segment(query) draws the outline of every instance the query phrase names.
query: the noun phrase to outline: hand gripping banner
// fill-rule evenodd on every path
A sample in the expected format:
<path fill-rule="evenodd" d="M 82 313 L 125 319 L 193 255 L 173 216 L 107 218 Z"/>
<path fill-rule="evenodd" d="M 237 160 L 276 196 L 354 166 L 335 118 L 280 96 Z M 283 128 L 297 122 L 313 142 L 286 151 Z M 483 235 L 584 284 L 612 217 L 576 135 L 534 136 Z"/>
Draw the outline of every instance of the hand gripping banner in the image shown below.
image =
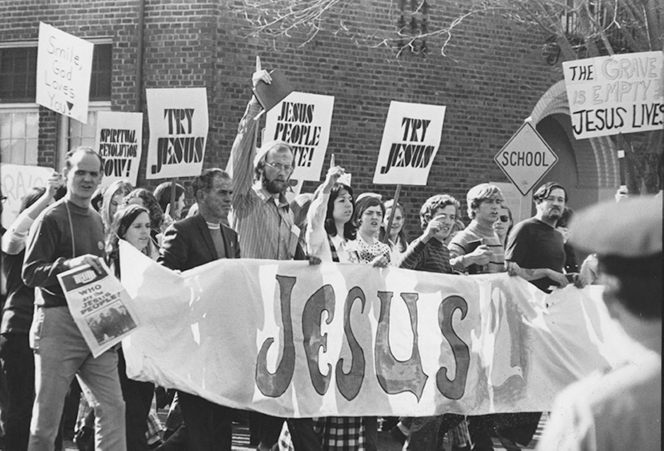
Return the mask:
<path fill-rule="evenodd" d="M 472 415 L 500 412 L 549 410 L 556 395 L 568 384 L 633 352 L 601 302 L 601 287 L 565 288 L 547 296 L 524 280 L 503 274 L 474 276 L 443 275 L 391 268 L 381 270 L 368 265 L 328 264 L 309 266 L 306 262 L 224 259 L 178 274 L 155 263 L 126 243 L 121 245 L 123 284 L 135 303 L 134 308 L 143 325 L 123 342 L 129 377 L 192 393 L 226 406 L 256 410 L 282 417 L 389 415 L 423 416 L 451 412 Z"/>

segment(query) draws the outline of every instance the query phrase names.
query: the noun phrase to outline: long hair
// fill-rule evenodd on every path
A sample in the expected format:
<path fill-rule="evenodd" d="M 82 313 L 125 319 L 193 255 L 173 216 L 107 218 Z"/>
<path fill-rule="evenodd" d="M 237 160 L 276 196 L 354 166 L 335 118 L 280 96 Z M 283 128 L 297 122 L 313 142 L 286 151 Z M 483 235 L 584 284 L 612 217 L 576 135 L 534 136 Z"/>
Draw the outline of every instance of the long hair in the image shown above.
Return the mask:
<path fill-rule="evenodd" d="M 405 252 L 408 246 L 408 241 L 407 241 L 403 226 L 398 233 L 396 241 L 394 244 L 400 252 Z M 402 215 L 405 220 L 405 213 L 403 207 L 399 203 L 395 203 L 393 199 L 384 202 L 385 213 L 387 219 L 387 211 L 392 209 L 396 209 L 400 210 Z M 379 232 L 379 240 L 383 242 L 386 232 L 385 227 L 381 225 Z"/>
<path fill-rule="evenodd" d="M 110 212 L 113 198 L 118 194 L 122 194 L 123 197 L 130 193 L 133 189 L 133 187 L 130 183 L 123 180 L 117 180 L 113 182 L 104 190 L 100 212 L 105 227 L 108 231 L 113 223 L 113 218 Z"/>
<path fill-rule="evenodd" d="M 324 223 L 324 227 L 329 236 L 336 236 L 337 232 L 335 221 L 333 217 L 334 205 L 335 201 L 339 196 L 342 190 L 344 190 L 350 194 L 351 198 L 351 202 L 353 209 L 353 215 L 355 211 L 355 202 L 352 188 L 350 186 L 340 183 L 336 183 L 331 190 L 327 205 L 326 217 Z M 351 216 L 351 219 L 344 224 L 344 238 L 347 240 L 355 240 L 357 233 L 357 227 L 355 226 Z"/>
<path fill-rule="evenodd" d="M 131 225 L 141 213 L 147 213 L 149 217 L 149 210 L 139 205 L 132 204 L 119 208 L 115 214 L 112 222 L 111 227 L 106 239 L 106 250 L 108 262 L 110 263 L 118 260 L 119 240 L 124 238 L 128 230 Z"/>
<path fill-rule="evenodd" d="M 167 207 L 171 201 L 171 188 L 172 182 L 163 182 L 155 188 L 154 195 L 161 208 L 163 212 L 166 212 Z M 175 183 L 175 202 L 185 193 L 185 189 L 180 183 Z M 173 211 L 173 206 L 171 206 L 171 211 Z"/>
<path fill-rule="evenodd" d="M 126 195 L 123 201 L 123 205 L 128 206 L 131 199 L 138 198 L 142 200 L 143 204 L 149 211 L 150 223 L 150 227 L 154 232 L 159 233 L 163 220 L 164 215 L 162 210 L 153 194 L 148 190 L 141 188 L 137 188 Z"/>

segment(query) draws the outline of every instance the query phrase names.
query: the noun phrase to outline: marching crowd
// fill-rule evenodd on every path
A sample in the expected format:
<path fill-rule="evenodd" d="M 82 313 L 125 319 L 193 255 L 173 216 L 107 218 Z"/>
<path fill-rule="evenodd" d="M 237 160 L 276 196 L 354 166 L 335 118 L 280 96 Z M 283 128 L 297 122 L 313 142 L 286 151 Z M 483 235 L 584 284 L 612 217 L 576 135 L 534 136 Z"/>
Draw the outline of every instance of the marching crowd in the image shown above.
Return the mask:
<path fill-rule="evenodd" d="M 67 400 L 82 398 L 79 426 L 80 449 L 117 450 L 231 450 L 232 422 L 243 414 L 181 390 L 167 393 L 152 384 L 127 378 L 121 346 L 93 358 L 68 309 L 56 275 L 86 263 L 98 270 L 104 260 L 119 279 L 132 276 L 120 273 L 118 242 L 122 239 L 171 270 L 184 271 L 221 258 L 245 258 L 362 264 L 459 275 L 505 272 L 525 279 L 547 293 L 558 287 L 612 281 L 604 295 L 633 329 L 625 328 L 661 356 L 661 214 L 661 198 L 621 201 L 629 213 L 616 227 L 597 220 L 598 213 L 580 214 L 580 228 L 569 230 L 571 214 L 566 188 L 552 181 L 535 190 L 536 216 L 515 224 L 499 187 L 484 182 L 467 191 L 464 207 L 471 223 L 463 224 L 461 202 L 446 193 L 429 197 L 419 210 L 420 236 L 409 242 L 403 227 L 407 209 L 374 193 L 354 193 L 341 166 L 332 166 L 316 192 L 287 201 L 294 156 L 289 144 L 276 141 L 255 149 L 254 140 L 261 106 L 252 98 L 240 123 L 227 169 L 206 169 L 190 184 L 195 202 L 185 216 L 185 187 L 167 181 L 151 192 L 118 180 L 101 191 L 102 159 L 92 148 L 80 147 L 68 153 L 62 174 L 54 173 L 44 188 L 33 188 L 23 200 L 20 214 L 1 239 L 6 296 L 2 312 L 0 351 L 0 415 L 5 451 L 62 449 L 62 435 L 67 436 Z M 545 435 L 541 449 L 611 449 L 601 444 L 630 442 L 630 449 L 660 449 L 661 395 L 647 396 L 645 390 L 661 386 L 661 362 L 644 372 L 635 390 L 627 381 L 634 369 L 623 379 L 611 373 L 607 376 L 622 381 L 620 396 L 631 392 L 643 411 L 620 404 L 618 393 L 607 388 L 576 412 L 552 412 L 552 432 Z M 521 412 L 474 416 L 448 414 L 430 417 L 384 418 L 382 423 L 407 450 L 441 450 L 446 433 L 455 450 L 490 450 L 495 437 L 509 450 L 530 443 L 542 413 Z M 377 450 L 378 418 L 369 417 L 277 418 L 253 411 L 248 414 L 258 450 L 276 449 L 285 421 L 295 451 L 336 450 Z M 167 435 L 157 442 L 149 424 L 154 423 L 155 392 L 160 404 L 171 403 Z M 619 408 L 643 422 L 618 436 L 609 423 Z M 576 261 L 573 245 L 592 253 L 580 266 Z M 272 82 L 266 70 L 254 73 L 253 82 Z M 578 395 L 563 407 L 567 410 L 584 397 Z M 600 404 L 611 395 L 611 406 Z"/>

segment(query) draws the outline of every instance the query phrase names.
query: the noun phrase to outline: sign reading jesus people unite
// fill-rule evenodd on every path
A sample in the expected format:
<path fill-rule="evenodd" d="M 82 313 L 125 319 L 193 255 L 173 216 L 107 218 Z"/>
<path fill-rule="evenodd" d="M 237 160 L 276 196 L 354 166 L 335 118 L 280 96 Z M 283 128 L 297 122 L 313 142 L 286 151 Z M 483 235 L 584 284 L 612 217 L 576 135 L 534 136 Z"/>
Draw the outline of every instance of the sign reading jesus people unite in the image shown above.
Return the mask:
<path fill-rule="evenodd" d="M 150 135 L 147 160 L 146 179 L 155 179 L 185 177 L 200 175 L 203 165 L 208 127 L 208 113 L 206 88 L 182 88 L 178 89 L 146 89 Z"/>
<path fill-rule="evenodd" d="M 37 67 L 36 103 L 63 115 L 71 117 L 83 123 L 87 123 L 89 96 L 94 44 L 40 22 L 39 31 Z"/>
<path fill-rule="evenodd" d="M 577 139 L 645 131 L 660 130 L 664 129 L 664 100 L 663 53 L 659 51 L 624 54 L 563 62 L 563 69 L 574 135 Z"/>
<path fill-rule="evenodd" d="M 522 279 L 502 274 L 463 276 L 429 273 L 393 268 L 380 269 L 365 265 L 241 259 L 221 259 L 181 273 L 168 270 L 123 241 L 120 248 L 122 281 L 143 326 L 123 342 L 128 377 L 182 390 L 222 405 L 286 417 L 390 415 L 422 416 L 446 413 L 481 414 L 515 411 L 549 411 L 556 394 L 570 383 L 616 361 L 618 330 L 613 328 L 598 285 L 581 290 L 571 286 L 548 296 Z"/>
<path fill-rule="evenodd" d="M 319 180 L 329 139 L 334 102 L 334 97 L 293 91 L 285 99 L 267 112 L 266 119 L 264 141 L 280 140 L 286 142 L 292 146 L 294 157 L 293 163 L 294 169 L 291 177 L 296 180 Z"/>
<path fill-rule="evenodd" d="M 406 103 L 392 101 L 387 116 L 373 182 L 377 184 L 392 184 L 425 185 L 435 156 L 439 148 L 445 113 L 445 106 Z"/>

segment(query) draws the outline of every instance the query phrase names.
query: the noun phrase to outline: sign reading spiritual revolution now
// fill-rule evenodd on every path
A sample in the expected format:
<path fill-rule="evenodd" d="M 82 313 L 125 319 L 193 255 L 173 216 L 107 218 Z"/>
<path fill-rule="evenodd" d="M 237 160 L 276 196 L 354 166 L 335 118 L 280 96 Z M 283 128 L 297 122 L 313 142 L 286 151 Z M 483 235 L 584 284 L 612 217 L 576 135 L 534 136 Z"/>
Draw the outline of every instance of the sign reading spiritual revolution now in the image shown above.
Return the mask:
<path fill-rule="evenodd" d="M 123 342 L 129 377 L 180 389 L 230 407 L 249 408 L 285 418 L 338 415 L 428 415 L 452 412 L 476 415 L 495 412 L 549 410 L 557 393 L 568 384 L 617 360 L 619 333 L 601 301 L 601 287 L 565 288 L 548 297 L 524 280 L 503 275 L 457 276 L 361 265 L 328 263 L 313 267 L 305 262 L 224 259 L 178 274 L 157 264 L 127 244 L 122 242 L 121 261 L 124 287 L 134 300 L 134 308 L 143 326 Z"/>
<path fill-rule="evenodd" d="M 94 45 L 84 40 L 57 29 L 40 21 L 39 30 L 37 68 L 36 103 L 63 115 L 71 117 L 83 123 L 87 123 L 87 118 Z"/>
<path fill-rule="evenodd" d="M 147 161 L 146 179 L 172 178 L 194 176 L 200 175 L 205 154 L 205 148 L 208 129 L 208 113 L 206 88 L 185 88 L 181 89 L 146 89 L 150 134 Z"/>
<path fill-rule="evenodd" d="M 563 69 L 574 134 L 577 139 L 654 130 L 661 130 L 664 126 L 664 76 L 663 53 L 659 51 L 624 54 L 563 62 Z"/>
<path fill-rule="evenodd" d="M 104 176 L 102 180 L 102 186 L 108 186 L 116 180 L 125 180 L 136 186 L 138 178 L 138 170 L 142 153 L 142 128 L 143 114 L 126 112 L 99 112 L 97 117 L 96 144 L 96 149 L 104 159 Z"/>
<path fill-rule="evenodd" d="M 291 177 L 296 180 L 319 180 L 328 143 L 334 102 L 334 97 L 300 92 L 291 92 L 285 99 L 267 112 L 264 139 L 268 141 L 275 140 L 285 141 L 292 146 L 294 155 L 293 164 L 295 168 Z"/>
<path fill-rule="evenodd" d="M 377 184 L 393 184 L 426 185 L 428 175 L 439 147 L 441 138 L 445 113 L 445 106 L 406 103 L 392 101 L 387 116 L 373 182 Z"/>

